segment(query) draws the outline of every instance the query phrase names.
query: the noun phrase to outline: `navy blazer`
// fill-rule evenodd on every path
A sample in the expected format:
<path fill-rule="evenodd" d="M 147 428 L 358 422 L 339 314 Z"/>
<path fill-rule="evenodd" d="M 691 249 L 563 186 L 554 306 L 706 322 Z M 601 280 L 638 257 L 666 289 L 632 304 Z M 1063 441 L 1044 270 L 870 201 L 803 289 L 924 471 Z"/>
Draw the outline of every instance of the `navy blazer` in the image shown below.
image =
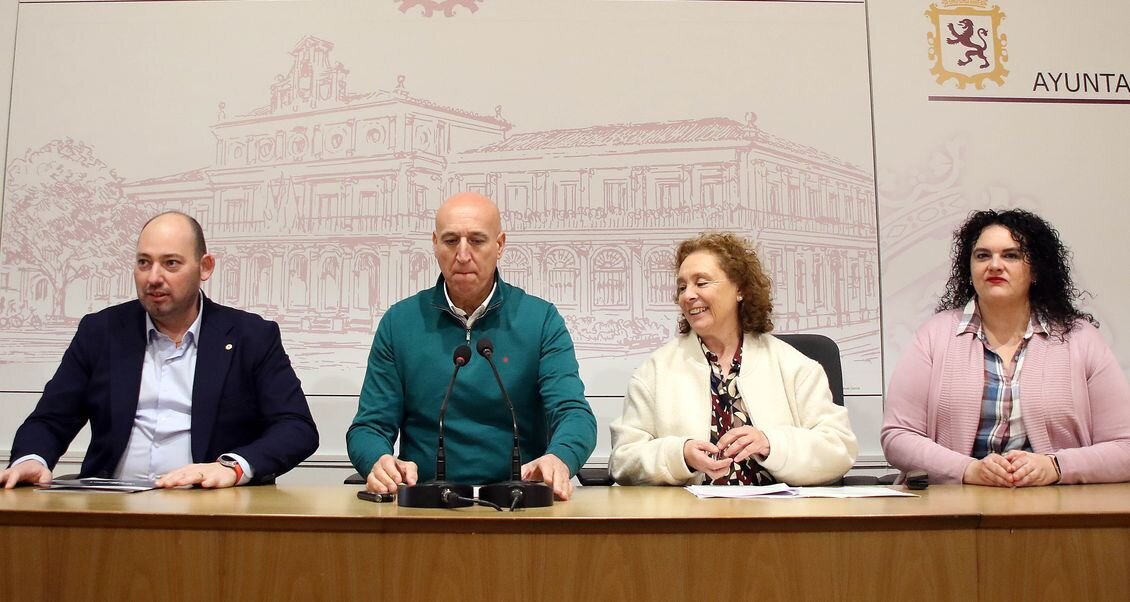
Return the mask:
<path fill-rule="evenodd" d="M 252 466 L 255 483 L 269 482 L 310 456 L 318 447 L 318 435 L 302 387 L 283 348 L 278 324 L 250 313 L 219 305 L 203 296 L 203 315 L 197 343 L 197 360 L 192 395 L 191 424 L 192 461 L 199 463 L 214 462 L 222 453 L 238 453 Z M 52 468 L 87 421 L 91 424 L 91 440 L 82 465 L 81 476 L 111 477 L 126 449 L 136 415 L 146 343 L 145 310 L 136 299 L 84 317 L 54 376 L 46 385 L 36 408 L 16 433 L 12 449 L 12 459 L 38 453 Z"/>

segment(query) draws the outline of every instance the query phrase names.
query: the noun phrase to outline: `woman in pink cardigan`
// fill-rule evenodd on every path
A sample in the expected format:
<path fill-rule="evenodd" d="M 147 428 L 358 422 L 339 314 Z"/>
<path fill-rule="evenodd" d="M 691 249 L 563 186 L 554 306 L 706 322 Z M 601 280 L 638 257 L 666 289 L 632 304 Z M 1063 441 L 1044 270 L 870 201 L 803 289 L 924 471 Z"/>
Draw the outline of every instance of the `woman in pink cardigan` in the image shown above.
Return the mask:
<path fill-rule="evenodd" d="M 952 271 L 936 314 L 921 327 L 896 368 L 889 387 L 881 441 L 887 460 L 902 471 L 925 469 L 931 483 L 960 483 L 1007 487 L 1130 481 L 1130 384 L 1099 333 L 1095 319 L 1074 306 L 1080 294 L 1070 277 L 1067 252 L 1054 228 L 1030 211 L 975 211 L 954 234 Z"/>

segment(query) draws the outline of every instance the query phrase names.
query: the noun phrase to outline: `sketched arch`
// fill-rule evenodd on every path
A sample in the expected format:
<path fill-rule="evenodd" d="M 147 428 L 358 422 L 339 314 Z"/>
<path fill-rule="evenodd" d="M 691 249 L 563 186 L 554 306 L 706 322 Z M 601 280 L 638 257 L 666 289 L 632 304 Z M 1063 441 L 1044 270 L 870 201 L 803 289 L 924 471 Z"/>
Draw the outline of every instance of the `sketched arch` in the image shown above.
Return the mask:
<path fill-rule="evenodd" d="M 529 249 L 508 245 L 500 265 L 500 271 L 504 280 L 511 285 L 530 290 L 532 259 Z"/>
<path fill-rule="evenodd" d="M 673 248 L 657 248 L 649 251 L 645 254 L 643 264 L 646 290 L 645 297 L 649 307 L 670 307 L 675 301 L 676 257 Z"/>
<path fill-rule="evenodd" d="M 353 294 L 351 300 L 353 308 L 358 309 L 371 310 L 380 306 L 381 273 L 382 267 L 380 257 L 375 251 L 368 249 L 362 249 L 357 252 L 354 258 L 352 270 L 350 275 Z"/>
<path fill-rule="evenodd" d="M 543 262 L 544 285 L 543 290 L 546 296 L 559 306 L 568 307 L 574 307 L 578 305 L 579 299 L 579 261 L 576 251 L 572 248 L 561 246 L 549 247 L 544 255 Z"/>
<path fill-rule="evenodd" d="M 594 309 L 624 309 L 628 307 L 630 300 L 629 290 L 631 274 L 629 262 L 626 254 L 622 249 L 614 247 L 599 248 L 592 256 L 591 263 L 592 286 L 590 290 L 592 305 Z"/>
<path fill-rule="evenodd" d="M 435 283 L 438 277 L 438 267 L 432 257 L 427 253 L 423 251 L 413 251 L 409 256 L 410 291 L 402 291 L 396 296 L 406 296 L 429 287 Z"/>
<path fill-rule="evenodd" d="M 220 290 L 218 296 L 221 303 L 237 306 L 244 306 L 241 287 L 242 272 L 238 256 L 227 253 L 216 253 L 216 271 L 220 276 Z"/>
<path fill-rule="evenodd" d="M 285 306 L 291 309 L 302 309 L 308 307 L 310 300 L 310 261 L 305 249 L 291 249 L 284 259 L 285 283 L 284 289 L 285 295 Z"/>
<path fill-rule="evenodd" d="M 321 309 L 328 311 L 335 311 L 341 309 L 342 305 L 344 256 L 342 248 L 335 244 L 320 247 L 318 254 L 319 269 L 315 289 L 317 297 L 316 306 Z"/>
<path fill-rule="evenodd" d="M 255 251 L 248 258 L 248 278 L 249 288 L 246 301 L 249 306 L 261 306 L 270 304 L 272 296 L 271 294 L 276 280 L 272 259 L 265 251 Z"/>

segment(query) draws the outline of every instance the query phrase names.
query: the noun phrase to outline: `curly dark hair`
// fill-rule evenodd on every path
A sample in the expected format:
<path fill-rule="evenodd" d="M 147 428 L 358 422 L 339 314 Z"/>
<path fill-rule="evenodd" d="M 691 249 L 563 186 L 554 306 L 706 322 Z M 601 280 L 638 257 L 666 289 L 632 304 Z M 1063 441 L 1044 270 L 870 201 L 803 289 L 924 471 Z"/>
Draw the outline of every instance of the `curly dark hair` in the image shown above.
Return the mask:
<path fill-rule="evenodd" d="M 1073 329 L 1077 320 L 1085 320 L 1098 328 L 1098 323 L 1093 316 L 1076 308 L 1074 303 L 1085 293 L 1075 287 L 1070 272 L 1070 252 L 1061 242 L 1058 231 L 1042 218 L 1024 209 L 992 210 L 974 211 L 954 233 L 951 255 L 952 265 L 945 292 L 938 302 L 935 312 L 963 308 L 976 294 L 972 281 L 970 261 L 973 248 L 983 229 L 997 224 L 1008 229 L 1031 268 L 1031 285 L 1029 289 L 1029 303 L 1032 311 L 1046 320 L 1054 336 L 1061 338 Z"/>
<path fill-rule="evenodd" d="M 708 232 L 682 242 L 677 247 L 675 261 L 676 272 L 687 257 L 696 251 L 708 251 L 714 255 L 723 271 L 736 286 L 743 301 L 739 303 L 738 312 L 742 333 L 761 334 L 771 332 L 774 326 L 771 319 L 772 307 L 770 280 L 764 272 L 753 245 L 732 233 L 724 232 Z M 678 333 L 685 334 L 692 330 L 681 312 L 678 319 Z"/>

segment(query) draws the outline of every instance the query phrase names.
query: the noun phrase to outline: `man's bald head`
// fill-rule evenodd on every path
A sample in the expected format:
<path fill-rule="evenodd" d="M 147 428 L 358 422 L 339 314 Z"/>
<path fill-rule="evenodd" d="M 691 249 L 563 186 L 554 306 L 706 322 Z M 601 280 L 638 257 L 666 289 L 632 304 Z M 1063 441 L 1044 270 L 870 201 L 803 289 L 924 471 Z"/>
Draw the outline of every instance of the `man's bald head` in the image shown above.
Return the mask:
<path fill-rule="evenodd" d="M 502 256 L 506 237 L 501 228 L 500 214 L 496 205 L 488 198 L 477 193 L 463 192 L 451 197 L 437 210 L 433 246 L 437 261 L 443 274 L 448 294 L 454 304 L 470 314 L 488 297 L 494 283 L 494 275 L 498 261 Z"/>
<path fill-rule="evenodd" d="M 141 230 L 142 234 L 152 224 L 159 221 L 174 220 L 176 219 L 183 220 L 190 229 L 194 244 L 194 256 L 198 261 L 207 253 L 206 244 L 202 228 L 198 221 L 194 218 L 182 212 L 176 211 L 166 211 L 151 218 L 147 221 Z"/>
<path fill-rule="evenodd" d="M 446 222 L 451 220 L 454 215 L 469 217 L 480 223 L 482 227 L 486 228 L 496 236 L 501 232 L 501 220 L 499 211 L 495 203 L 490 199 L 480 194 L 472 192 L 461 192 L 450 197 L 441 205 L 436 214 L 436 233 L 441 232 Z"/>

